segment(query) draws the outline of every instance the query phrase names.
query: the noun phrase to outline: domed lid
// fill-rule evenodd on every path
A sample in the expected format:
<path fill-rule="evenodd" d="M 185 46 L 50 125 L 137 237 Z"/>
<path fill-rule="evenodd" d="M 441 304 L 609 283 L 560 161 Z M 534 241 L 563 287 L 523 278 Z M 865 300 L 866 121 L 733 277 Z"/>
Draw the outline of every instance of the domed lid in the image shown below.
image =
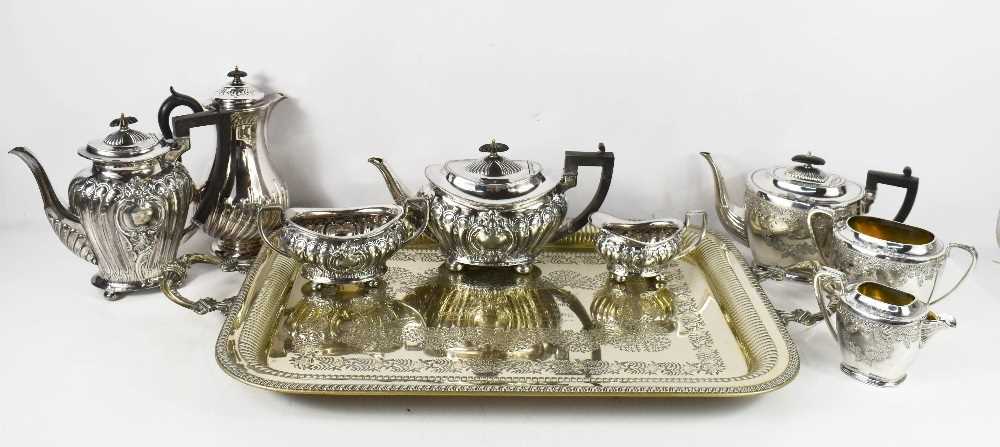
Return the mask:
<path fill-rule="evenodd" d="M 111 121 L 109 125 L 117 129 L 100 140 L 91 140 L 87 146 L 79 151 L 80 155 L 86 158 L 99 161 L 105 161 L 126 160 L 131 161 L 158 156 L 168 148 L 160 144 L 160 139 L 157 134 L 145 132 L 129 127 L 139 121 L 135 118 L 122 113 L 120 117 Z"/>
<path fill-rule="evenodd" d="M 445 180 L 460 191 L 473 196 L 488 199 L 507 199 L 521 197 L 537 189 L 545 180 L 540 163 L 532 161 L 511 160 L 499 154 L 510 150 L 506 144 L 492 141 L 478 148 L 480 152 L 488 153 L 484 158 L 447 161 L 443 166 Z"/>
<path fill-rule="evenodd" d="M 825 165 L 825 160 L 810 153 L 793 156 L 792 161 L 799 164 L 792 166 L 782 166 L 757 170 L 750 175 L 750 182 L 760 190 L 795 200 L 828 205 L 853 202 L 861 198 L 863 190 L 859 184 L 849 181 L 838 175 L 826 172 L 818 167 Z"/>
<path fill-rule="evenodd" d="M 252 106 L 255 102 L 263 98 L 264 94 L 259 91 L 256 87 L 243 81 L 243 78 L 247 76 L 247 73 L 241 70 L 237 66 L 226 75 L 233 79 L 228 83 L 224 85 L 217 91 L 213 101 L 220 109 L 234 109 Z"/>
<path fill-rule="evenodd" d="M 892 324 L 903 324 L 924 319 L 928 311 L 927 305 L 910 294 L 876 282 L 863 282 L 855 287 L 854 292 L 844 302 L 854 311 L 867 317 L 875 319 Z"/>

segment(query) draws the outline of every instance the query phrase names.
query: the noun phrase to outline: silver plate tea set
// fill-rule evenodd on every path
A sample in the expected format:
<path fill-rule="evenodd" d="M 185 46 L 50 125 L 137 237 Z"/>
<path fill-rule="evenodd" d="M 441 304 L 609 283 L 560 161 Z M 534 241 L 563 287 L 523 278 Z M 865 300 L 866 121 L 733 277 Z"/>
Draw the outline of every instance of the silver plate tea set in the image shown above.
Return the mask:
<path fill-rule="evenodd" d="M 566 151 L 563 171 L 553 174 L 534 161 L 507 158 L 508 146 L 495 140 L 479 147 L 480 157 L 431 164 L 424 171 L 427 182 L 414 194 L 401 184 L 380 157 L 368 159 L 381 174 L 395 203 L 355 208 L 289 208 L 288 190 L 270 163 L 267 124 L 274 107 L 286 97 L 280 93 L 265 94 L 244 80 L 248 74 L 236 68 L 228 73 L 229 79 L 206 105 L 171 88 L 159 110 L 158 121 L 163 137 L 136 129 L 137 119 L 123 114 L 109 123 L 114 131 L 77 151 L 93 163 L 70 182 L 68 208 L 59 201 L 42 166 L 27 149 L 19 147 L 9 151 L 24 161 L 35 176 L 50 226 L 68 249 L 99 268 L 92 281 L 111 301 L 135 290 L 159 287 L 174 301 L 199 313 L 227 309 L 225 302 L 187 300 L 173 288 L 184 275 L 175 262 L 180 245 L 198 229 L 213 238 L 213 255 L 185 254 L 180 263 L 212 262 L 227 270 L 245 271 L 264 245 L 302 263 L 301 276 L 316 286 L 352 284 L 377 288 L 392 254 L 422 234 L 433 241 L 446 260 L 446 270 L 484 269 L 516 275 L 529 275 L 545 245 L 576 233 L 589 222 L 598 230 L 594 250 L 605 261 L 610 278 L 622 285 L 632 276 L 660 284 L 665 267 L 696 249 L 708 230 L 704 211 L 688 211 L 683 219 L 626 220 L 599 212 L 610 186 L 616 157 L 601 144 L 595 152 Z M 793 156 L 794 165 L 759 169 L 747 175 L 744 207 L 731 204 L 723 178 L 710 153 L 701 152 L 714 173 L 717 214 L 724 227 L 749 247 L 758 279 L 812 281 L 820 312 L 781 312 L 782 319 L 810 325 L 824 319 L 842 348 L 844 373 L 867 383 L 889 387 L 902 381 L 918 350 L 937 329 L 955 326 L 955 318 L 929 311 L 929 306 L 950 295 L 973 269 L 978 255 L 972 246 L 941 241 L 930 231 L 902 223 L 914 204 L 919 180 L 907 168 L 900 174 L 869 170 L 865 186 L 820 169 L 826 161 L 812 154 Z M 211 142 L 191 140 L 191 128 L 209 125 L 216 126 L 216 155 L 205 182 L 197 187 L 182 162 L 182 155 L 191 148 L 209 146 Z M 566 191 L 576 186 L 580 166 L 600 167 L 601 175 L 595 195 L 577 216 L 569 217 Z M 880 184 L 906 188 L 905 199 L 893 221 L 867 215 Z M 941 271 L 953 248 L 967 252 L 972 260 L 959 282 L 935 297 Z M 179 105 L 193 112 L 170 118 Z"/>

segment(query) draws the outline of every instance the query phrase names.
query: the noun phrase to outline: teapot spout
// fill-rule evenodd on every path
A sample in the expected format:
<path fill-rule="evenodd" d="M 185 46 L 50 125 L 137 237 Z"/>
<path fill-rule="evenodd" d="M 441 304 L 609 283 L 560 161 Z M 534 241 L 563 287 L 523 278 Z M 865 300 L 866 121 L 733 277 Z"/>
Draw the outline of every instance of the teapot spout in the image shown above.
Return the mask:
<path fill-rule="evenodd" d="M 53 230 L 62 243 L 75 254 L 85 260 L 96 265 L 98 261 L 93 251 L 81 224 L 79 217 L 67 209 L 59 200 L 52 187 L 49 179 L 44 169 L 33 154 L 27 148 L 17 147 L 8 152 L 22 160 L 31 171 L 35 179 L 42 199 L 44 211 Z"/>
<path fill-rule="evenodd" d="M 942 329 L 951 328 L 955 328 L 957 325 L 957 321 L 954 316 L 933 312 L 929 312 L 926 320 L 923 320 L 920 327 L 920 346 L 923 347 L 931 337 Z"/>
<path fill-rule="evenodd" d="M 400 183 L 397 178 L 383 161 L 381 158 L 376 157 L 372 157 L 367 160 L 378 169 L 382 175 L 385 181 L 387 187 L 394 200 L 398 205 L 405 206 L 407 202 L 407 200 L 413 197 L 408 191 L 405 186 Z"/>
<path fill-rule="evenodd" d="M 745 213 L 745 208 L 730 204 L 729 198 L 725 182 L 725 180 L 709 152 L 700 152 L 700 154 L 708 163 L 712 171 L 715 186 L 716 200 L 716 211 L 719 218 L 725 228 L 744 243 L 748 243 L 748 237 L 746 232 Z"/>

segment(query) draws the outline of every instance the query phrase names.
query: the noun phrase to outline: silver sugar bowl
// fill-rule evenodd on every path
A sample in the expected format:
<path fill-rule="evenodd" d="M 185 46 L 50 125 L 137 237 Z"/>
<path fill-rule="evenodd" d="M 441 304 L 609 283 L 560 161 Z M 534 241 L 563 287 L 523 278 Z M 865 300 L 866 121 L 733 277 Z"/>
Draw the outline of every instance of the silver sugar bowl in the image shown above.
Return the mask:
<path fill-rule="evenodd" d="M 933 304 L 947 297 L 959 287 L 975 267 L 978 257 L 976 249 L 968 245 L 956 243 L 945 243 L 937 238 L 934 233 L 921 228 L 871 216 L 856 216 L 836 221 L 832 209 L 817 208 L 810 211 L 808 218 L 815 242 L 823 259 L 824 264 L 845 273 L 849 283 L 868 281 L 878 282 L 915 296 L 928 304 Z M 964 273 L 953 286 L 935 298 L 939 278 L 953 249 L 965 251 L 970 257 L 970 261 Z"/>
<path fill-rule="evenodd" d="M 431 206 L 429 234 L 438 244 L 452 271 L 459 271 L 466 265 L 498 267 L 513 265 L 518 273 L 529 273 L 536 257 L 546 244 L 571 234 L 586 224 L 589 215 L 599 209 L 608 191 L 614 166 L 614 156 L 600 145 L 597 152 L 566 151 L 565 167 L 559 176 L 544 171 L 538 162 L 527 160 L 511 160 L 502 155 L 509 149 L 506 145 L 494 141 L 479 148 L 484 158 L 455 160 L 429 166 L 424 171 L 429 182 L 417 195 L 428 198 Z M 599 166 L 602 170 L 600 182 L 591 201 L 577 217 L 567 220 L 566 191 L 577 185 L 578 166 Z M 369 158 L 370 162 L 379 168 L 394 199 L 398 204 L 411 196 L 397 180 L 380 158 Z"/>
<path fill-rule="evenodd" d="M 28 149 L 19 146 L 9 151 L 24 161 L 32 172 L 39 188 L 47 218 L 57 236 L 70 251 L 85 260 L 98 266 L 98 271 L 91 281 L 93 285 L 104 290 L 104 296 L 110 300 L 120 299 L 125 292 L 158 287 L 162 267 L 173 260 L 185 235 L 188 211 L 194 192 L 193 182 L 186 169 L 178 160 L 182 151 L 165 144 L 155 133 L 148 133 L 129 127 L 137 122 L 135 118 L 123 115 L 109 123 L 115 130 L 102 139 L 91 141 L 77 152 L 80 156 L 91 161 L 93 165 L 81 171 L 69 182 L 69 208 L 61 204 L 41 164 Z"/>
<path fill-rule="evenodd" d="M 840 176 L 821 170 L 826 161 L 812 154 L 798 155 L 792 158 L 794 166 L 779 166 L 754 170 L 746 177 L 745 204 L 741 207 L 731 204 L 723 176 L 708 152 L 701 152 L 712 170 L 715 185 L 717 214 L 724 227 L 750 248 L 758 275 L 763 278 L 809 281 L 821 260 L 818 250 L 814 243 L 806 220 L 809 210 L 821 206 L 834 210 L 838 219 L 867 213 L 876 196 L 877 186 L 883 184 L 906 188 L 906 196 L 894 220 L 903 221 L 908 215 L 915 200 L 919 181 L 907 167 L 901 174 L 869 170 L 865 187 Z"/>
<path fill-rule="evenodd" d="M 303 263 L 301 271 L 302 277 L 317 284 L 377 283 L 379 278 L 387 271 L 386 261 L 398 250 L 422 233 L 428 222 L 428 207 L 426 199 L 408 199 L 403 206 L 391 205 L 349 209 L 316 209 L 292 208 L 283 211 L 284 223 L 268 238 L 268 231 L 261 225 L 259 230 L 265 243 L 277 252 Z M 283 210 L 278 207 L 264 207 L 259 210 L 258 223 L 269 212 Z"/>
<path fill-rule="evenodd" d="M 707 217 L 705 211 L 688 211 L 683 222 L 673 219 L 659 219 L 640 221 L 632 221 L 618 218 L 599 211 L 591 215 L 590 222 L 599 230 L 594 243 L 596 251 L 606 261 L 609 274 L 618 282 L 625 282 L 628 276 L 651 277 L 660 278 L 666 265 L 673 260 L 683 257 L 695 250 L 707 231 Z M 695 220 L 700 223 L 694 226 L 691 220 Z"/>
<path fill-rule="evenodd" d="M 211 101 L 203 107 L 195 98 L 176 92 L 171 86 L 171 95 L 162 102 L 158 115 L 159 123 L 163 136 L 184 150 L 191 146 L 190 129 L 214 124 L 217 136 L 215 158 L 206 181 L 196 196 L 197 205 L 192 220 L 208 235 L 215 239 L 213 250 L 216 255 L 228 260 L 223 267 L 247 266 L 256 256 L 261 244 L 255 221 L 257 209 L 266 206 L 288 207 L 289 203 L 287 187 L 273 167 L 269 157 L 270 149 L 268 139 L 267 126 L 273 107 L 287 97 L 281 93 L 264 94 L 256 87 L 242 80 L 248 74 L 236 68 L 227 74 L 232 79 L 218 90 Z M 178 106 L 186 106 L 196 113 L 174 117 L 171 124 L 170 114 Z M 264 223 L 271 230 L 279 223 L 273 220 Z M 211 147 L 213 143 L 205 141 L 194 145 Z"/>
<path fill-rule="evenodd" d="M 956 321 L 954 317 L 929 311 L 929 306 L 910 294 L 879 283 L 869 282 L 849 286 L 842 272 L 823 267 L 815 276 L 814 283 L 816 298 L 829 329 L 840 345 L 842 356 L 841 370 L 849 376 L 862 382 L 881 387 L 891 387 L 902 383 L 918 352 L 935 333 L 942 329 L 956 327 Z"/>

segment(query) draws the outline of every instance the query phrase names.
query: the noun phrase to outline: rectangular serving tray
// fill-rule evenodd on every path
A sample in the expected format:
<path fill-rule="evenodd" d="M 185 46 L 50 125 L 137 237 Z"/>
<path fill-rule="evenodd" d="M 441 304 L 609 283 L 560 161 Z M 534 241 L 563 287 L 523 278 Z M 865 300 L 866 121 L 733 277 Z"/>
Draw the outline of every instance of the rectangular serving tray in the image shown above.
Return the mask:
<path fill-rule="evenodd" d="M 379 287 L 314 288 L 298 276 L 299 263 L 265 248 L 261 251 L 227 316 L 216 345 L 217 362 L 224 371 L 243 383 L 278 392 L 329 395 L 526 396 L 733 397 L 771 392 L 790 382 L 798 373 L 799 357 L 786 329 L 738 250 L 724 237 L 709 232 L 694 253 L 668 267 L 664 281 L 632 279 L 621 285 L 611 281 L 593 248 L 594 229 L 588 228 L 546 249 L 532 274 L 520 275 L 509 269 L 471 269 L 455 274 L 442 267 L 442 259 L 431 243 L 412 244 L 389 260 L 390 270 Z"/>

